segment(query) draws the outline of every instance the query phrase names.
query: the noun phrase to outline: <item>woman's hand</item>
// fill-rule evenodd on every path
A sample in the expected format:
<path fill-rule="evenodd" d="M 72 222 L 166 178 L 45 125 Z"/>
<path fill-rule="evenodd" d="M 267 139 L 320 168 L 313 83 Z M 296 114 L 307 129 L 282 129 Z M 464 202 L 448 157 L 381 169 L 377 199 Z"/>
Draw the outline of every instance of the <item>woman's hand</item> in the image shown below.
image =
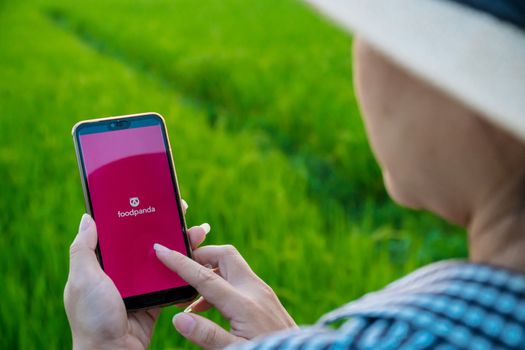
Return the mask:
<path fill-rule="evenodd" d="M 81 221 L 79 231 L 70 249 L 70 270 L 64 293 L 64 301 L 66 312 L 71 328 L 74 348 L 107 348 L 146 349 L 149 344 L 155 322 L 161 310 L 156 309 L 127 313 L 122 299 L 114 283 L 102 270 L 95 254 L 97 239 L 96 225 L 90 216 L 84 214 Z M 201 244 L 209 230 L 209 224 L 189 228 L 188 233 L 192 247 L 196 248 Z M 186 210 L 187 204 L 183 201 L 183 209 Z"/>
<path fill-rule="evenodd" d="M 223 348 L 233 343 L 240 342 L 262 335 L 284 329 L 297 327 L 294 321 L 286 311 L 271 288 L 255 274 L 236 249 L 232 246 L 204 246 L 193 251 L 195 261 L 184 255 L 160 245 L 156 243 L 155 248 L 157 256 L 168 268 L 177 273 L 187 282 L 199 291 L 206 301 L 194 307 L 195 311 L 202 311 L 211 305 L 215 306 L 230 323 L 232 329 L 228 332 L 208 319 L 192 313 L 179 313 L 173 318 L 174 325 L 181 334 L 194 343 L 205 349 L 214 349 Z M 213 268 L 218 268 L 218 273 L 214 272 Z"/>

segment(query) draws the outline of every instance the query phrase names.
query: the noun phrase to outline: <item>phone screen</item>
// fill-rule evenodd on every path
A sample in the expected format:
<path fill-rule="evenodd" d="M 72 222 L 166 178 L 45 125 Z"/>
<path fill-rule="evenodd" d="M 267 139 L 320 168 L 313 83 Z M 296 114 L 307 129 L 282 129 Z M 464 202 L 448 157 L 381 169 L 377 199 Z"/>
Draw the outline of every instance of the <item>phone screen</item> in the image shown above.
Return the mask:
<path fill-rule="evenodd" d="M 174 177 L 172 173 L 166 138 L 161 122 L 155 119 L 146 120 L 142 122 L 131 123 L 128 128 L 117 130 L 107 130 L 107 128 L 83 128 L 78 133 L 78 139 L 93 216 L 97 225 L 101 263 L 105 272 L 114 282 L 123 298 L 146 294 L 188 285 L 184 280 L 164 266 L 156 257 L 153 247 L 153 243 L 159 243 L 184 254 L 188 255 L 184 232 L 184 222 L 181 217 Z"/>

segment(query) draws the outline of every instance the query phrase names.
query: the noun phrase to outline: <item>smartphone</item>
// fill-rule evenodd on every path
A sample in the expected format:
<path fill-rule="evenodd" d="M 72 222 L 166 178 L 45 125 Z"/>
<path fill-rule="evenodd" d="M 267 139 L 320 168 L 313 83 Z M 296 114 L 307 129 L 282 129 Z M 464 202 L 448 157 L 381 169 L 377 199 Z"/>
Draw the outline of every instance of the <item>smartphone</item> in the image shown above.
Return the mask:
<path fill-rule="evenodd" d="M 112 279 L 121 295 L 128 310 L 144 309 L 188 301 L 196 297 L 197 291 L 160 262 L 155 255 L 153 244 L 158 243 L 191 257 L 191 248 L 189 243 L 167 131 L 163 117 L 156 113 L 138 114 L 82 121 L 76 124 L 72 131 L 87 211 L 96 222 L 98 234 L 97 254 L 101 266 L 107 275 Z"/>

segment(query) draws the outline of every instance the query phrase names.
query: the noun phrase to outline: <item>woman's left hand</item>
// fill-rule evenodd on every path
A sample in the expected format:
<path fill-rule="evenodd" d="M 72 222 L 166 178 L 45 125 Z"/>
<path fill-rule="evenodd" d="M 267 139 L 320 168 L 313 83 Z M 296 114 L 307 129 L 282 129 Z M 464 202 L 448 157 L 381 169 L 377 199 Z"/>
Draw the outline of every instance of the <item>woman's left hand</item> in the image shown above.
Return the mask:
<path fill-rule="evenodd" d="M 67 316 L 71 327 L 73 342 L 73 348 L 80 349 L 84 348 L 111 349 L 147 349 L 160 308 L 127 313 L 123 300 L 115 285 L 102 269 L 96 257 L 97 232 L 95 223 L 89 215 L 84 214 L 80 226 L 79 231 L 70 249 L 70 267 L 68 279 L 64 291 L 64 302 Z M 188 235 L 192 247 L 196 249 L 204 240 L 210 225 L 205 224 L 188 229 Z M 183 210 L 187 209 L 187 204 L 183 203 Z"/>
<path fill-rule="evenodd" d="M 218 349 L 262 335 L 281 330 L 297 327 L 294 321 L 286 311 L 271 288 L 255 274 L 236 249 L 232 245 L 220 246 L 206 246 L 196 249 L 193 253 L 195 260 L 190 259 L 184 255 L 157 244 L 155 248 L 157 256 L 168 268 L 177 273 L 187 282 L 199 291 L 206 300 L 194 308 L 195 311 L 201 311 L 212 305 L 230 322 L 231 330 L 227 331 L 208 319 L 192 313 L 179 313 L 173 318 L 174 325 L 181 334 L 194 343 L 205 349 Z"/>

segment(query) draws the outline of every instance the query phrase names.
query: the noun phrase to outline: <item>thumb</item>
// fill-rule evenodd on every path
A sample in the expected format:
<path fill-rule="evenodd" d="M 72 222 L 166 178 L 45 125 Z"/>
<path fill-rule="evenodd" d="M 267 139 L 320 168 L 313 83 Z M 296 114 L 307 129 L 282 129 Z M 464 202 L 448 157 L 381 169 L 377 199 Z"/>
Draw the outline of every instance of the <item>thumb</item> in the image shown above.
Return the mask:
<path fill-rule="evenodd" d="M 195 344 L 205 349 L 221 349 L 226 347 L 231 344 L 245 340 L 226 331 L 218 325 L 211 321 L 201 316 L 189 313 L 179 313 L 173 317 L 173 324 L 179 333 Z"/>
<path fill-rule="evenodd" d="M 84 214 L 81 220 L 78 233 L 70 247 L 70 275 L 76 275 L 83 274 L 87 269 L 100 268 L 96 255 L 95 250 L 97 243 L 97 235 L 96 226 L 92 218 L 88 214 Z"/>

